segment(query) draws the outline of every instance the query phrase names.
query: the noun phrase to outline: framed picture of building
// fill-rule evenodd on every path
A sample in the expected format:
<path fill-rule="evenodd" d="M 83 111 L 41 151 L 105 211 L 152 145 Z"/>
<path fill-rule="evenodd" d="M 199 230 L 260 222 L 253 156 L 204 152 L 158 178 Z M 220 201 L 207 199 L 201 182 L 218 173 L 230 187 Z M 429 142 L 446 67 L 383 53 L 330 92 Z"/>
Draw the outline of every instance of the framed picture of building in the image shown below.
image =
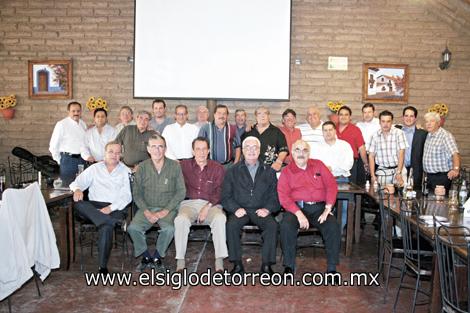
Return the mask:
<path fill-rule="evenodd" d="M 72 99 L 72 60 L 68 59 L 69 60 L 32 60 L 28 61 L 29 85 L 29 97 L 32 99 Z"/>
<path fill-rule="evenodd" d="M 403 64 L 364 63 L 363 68 L 363 102 L 391 103 L 404 104 L 408 102 L 408 65 Z"/>

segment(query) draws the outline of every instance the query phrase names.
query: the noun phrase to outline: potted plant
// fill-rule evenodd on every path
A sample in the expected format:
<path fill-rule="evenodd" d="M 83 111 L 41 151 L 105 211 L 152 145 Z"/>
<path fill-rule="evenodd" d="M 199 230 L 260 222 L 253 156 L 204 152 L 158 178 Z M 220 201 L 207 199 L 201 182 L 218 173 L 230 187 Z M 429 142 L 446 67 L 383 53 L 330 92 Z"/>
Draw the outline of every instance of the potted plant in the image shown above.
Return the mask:
<path fill-rule="evenodd" d="M 4 119 L 9 120 L 13 118 L 14 117 L 15 109 L 12 107 L 16 106 L 16 96 L 14 95 L 10 95 L 8 96 L 0 97 L 0 111 L 1 111 L 4 118 Z"/>
<path fill-rule="evenodd" d="M 336 124 L 337 125 L 339 121 L 337 113 L 344 104 L 343 101 L 339 101 L 333 102 L 335 101 L 329 101 L 327 104 L 327 105 L 329 109 L 332 113 L 328 116 L 330 120 Z"/>
<path fill-rule="evenodd" d="M 107 111 L 109 110 L 107 105 L 107 101 L 105 100 L 101 97 L 96 98 L 92 96 L 93 97 L 90 97 L 86 103 L 86 107 L 87 107 L 89 111 L 93 113 L 95 109 L 102 108 Z"/>
<path fill-rule="evenodd" d="M 439 114 L 441 119 L 440 124 L 441 127 L 443 127 L 445 122 L 445 118 L 447 115 L 449 111 L 449 110 L 446 104 L 442 103 L 436 103 L 429 108 L 428 112 L 435 112 Z"/>

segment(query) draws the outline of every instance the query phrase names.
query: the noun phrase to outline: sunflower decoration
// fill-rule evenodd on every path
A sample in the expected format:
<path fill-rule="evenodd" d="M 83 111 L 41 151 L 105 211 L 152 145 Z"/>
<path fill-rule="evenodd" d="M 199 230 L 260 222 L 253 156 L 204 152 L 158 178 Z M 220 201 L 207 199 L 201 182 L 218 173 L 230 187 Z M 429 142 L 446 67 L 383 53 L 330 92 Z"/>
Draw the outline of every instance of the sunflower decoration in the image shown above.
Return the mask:
<path fill-rule="evenodd" d="M 10 95 L 8 96 L 0 97 L 0 108 L 1 110 L 11 108 L 15 107 L 17 102 L 16 100 L 16 96 L 14 95 Z"/>
<path fill-rule="evenodd" d="M 434 112 L 438 113 L 441 117 L 446 117 L 449 111 L 449 110 L 446 104 L 442 103 L 436 103 L 429 108 L 428 112 Z"/>
<path fill-rule="evenodd" d="M 337 113 L 341 108 L 344 104 L 345 103 L 341 100 L 342 101 L 332 102 L 334 101 L 329 101 L 327 104 L 328 107 L 332 112 Z"/>
<path fill-rule="evenodd" d="M 86 107 L 91 111 L 94 111 L 95 109 L 102 108 L 107 111 L 109 110 L 107 105 L 107 101 L 105 100 L 101 97 L 96 98 L 92 96 L 93 97 L 90 97 L 86 103 Z"/>

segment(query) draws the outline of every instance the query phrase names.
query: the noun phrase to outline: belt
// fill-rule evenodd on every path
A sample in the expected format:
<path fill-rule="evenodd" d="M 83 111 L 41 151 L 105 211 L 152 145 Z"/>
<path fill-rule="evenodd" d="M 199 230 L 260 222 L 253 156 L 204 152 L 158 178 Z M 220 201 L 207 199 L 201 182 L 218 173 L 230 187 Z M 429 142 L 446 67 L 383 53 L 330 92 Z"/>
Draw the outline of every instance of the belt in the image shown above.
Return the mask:
<path fill-rule="evenodd" d="M 379 166 L 379 169 L 396 169 L 397 167 L 398 166 L 387 167 L 383 166 Z"/>
<path fill-rule="evenodd" d="M 296 201 L 296 203 L 300 208 L 304 208 L 305 205 L 318 205 L 325 204 L 325 202 L 324 201 L 316 202 L 305 201 L 299 200 L 300 201 Z"/>
<path fill-rule="evenodd" d="M 226 165 L 232 163 L 231 159 L 230 161 L 229 161 L 223 163 L 219 163 L 222 165 Z"/>
<path fill-rule="evenodd" d="M 427 176 L 435 176 L 442 175 L 446 175 L 449 173 L 445 172 L 439 172 L 435 173 L 427 173 Z"/>
<path fill-rule="evenodd" d="M 59 154 L 63 155 L 66 155 L 72 158 L 80 158 L 80 154 L 74 154 L 66 152 L 62 152 Z"/>

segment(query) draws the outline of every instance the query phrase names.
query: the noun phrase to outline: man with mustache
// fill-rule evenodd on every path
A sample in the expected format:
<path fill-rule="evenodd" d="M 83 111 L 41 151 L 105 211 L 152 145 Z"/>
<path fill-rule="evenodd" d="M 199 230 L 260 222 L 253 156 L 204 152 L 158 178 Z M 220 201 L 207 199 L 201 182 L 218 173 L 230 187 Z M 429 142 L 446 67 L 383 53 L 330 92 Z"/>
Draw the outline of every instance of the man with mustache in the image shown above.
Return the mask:
<path fill-rule="evenodd" d="M 68 185 L 75 177 L 78 171 L 78 164 L 85 164 L 85 163 L 80 154 L 80 149 L 84 144 L 85 134 L 87 127 L 85 123 L 81 118 L 82 108 L 80 102 L 73 101 L 68 104 L 67 108 L 69 116 L 56 123 L 50 141 L 49 150 L 51 153 L 52 157 L 60 166 L 60 176 L 64 186 Z"/>
<path fill-rule="evenodd" d="M 327 272 L 336 273 L 336 266 L 339 262 L 340 238 L 339 228 L 336 220 L 331 211 L 336 201 L 337 190 L 337 184 L 334 177 L 328 168 L 319 160 L 309 159 L 310 147 L 308 143 L 302 140 L 298 140 L 293 145 L 291 150 L 293 161 L 282 170 L 277 188 L 281 205 L 286 211 L 280 224 L 281 244 L 283 252 L 283 264 L 285 268 L 284 273 L 288 274 L 295 272 L 295 261 L 298 229 L 307 229 L 312 225 L 318 228 L 322 234 L 326 246 L 327 262 Z"/>
<path fill-rule="evenodd" d="M 219 104 L 215 107 L 214 114 L 214 122 L 203 125 L 199 132 L 199 137 L 204 137 L 209 141 L 211 149 L 210 152 L 210 159 L 214 160 L 223 165 L 227 168 L 234 164 L 238 163 L 241 154 L 240 139 L 235 125 L 230 125 L 228 122 L 229 111 L 227 106 Z"/>

